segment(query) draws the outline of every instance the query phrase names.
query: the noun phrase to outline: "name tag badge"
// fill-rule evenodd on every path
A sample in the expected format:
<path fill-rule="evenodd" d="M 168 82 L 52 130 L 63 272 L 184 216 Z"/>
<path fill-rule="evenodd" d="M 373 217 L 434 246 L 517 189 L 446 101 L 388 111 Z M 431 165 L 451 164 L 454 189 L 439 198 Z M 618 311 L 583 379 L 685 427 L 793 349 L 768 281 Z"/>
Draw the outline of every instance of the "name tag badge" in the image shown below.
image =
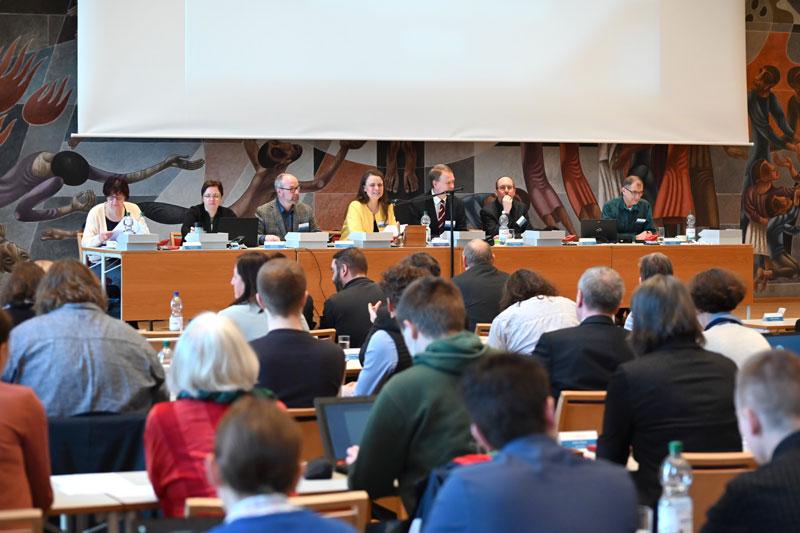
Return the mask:
<path fill-rule="evenodd" d="M 449 230 L 453 225 L 454 227 L 453 221 L 449 220 L 444 220 L 444 228 Z"/>
<path fill-rule="evenodd" d="M 636 221 L 636 223 L 643 224 L 646 222 L 646 219 L 642 218 L 637 218 Z"/>
<path fill-rule="evenodd" d="M 381 229 L 385 228 L 386 226 L 386 222 L 384 221 L 378 221 L 377 224 L 378 228 Z"/>
<path fill-rule="evenodd" d="M 304 231 L 308 231 L 309 229 L 309 224 L 310 223 L 306 222 L 298 225 L 298 230 L 302 232 Z"/>
<path fill-rule="evenodd" d="M 517 219 L 516 224 L 520 227 L 522 227 L 527 221 L 524 216 L 521 216 Z"/>

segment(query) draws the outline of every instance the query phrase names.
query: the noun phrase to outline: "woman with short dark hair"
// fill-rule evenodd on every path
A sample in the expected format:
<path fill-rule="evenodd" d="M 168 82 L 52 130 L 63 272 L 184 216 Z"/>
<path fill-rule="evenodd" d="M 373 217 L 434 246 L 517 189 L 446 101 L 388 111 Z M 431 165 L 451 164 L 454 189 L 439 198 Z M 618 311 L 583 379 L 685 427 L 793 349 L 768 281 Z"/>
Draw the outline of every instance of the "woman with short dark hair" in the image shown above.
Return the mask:
<path fill-rule="evenodd" d="M 192 227 L 199 225 L 206 233 L 213 233 L 217 232 L 218 225 L 221 218 L 237 218 L 235 211 L 221 205 L 223 197 L 224 191 L 222 183 L 216 180 L 206 180 L 201 187 L 201 191 L 202 203 L 192 206 L 186 213 L 181 229 L 181 237 L 185 238 L 187 234 L 191 231 Z"/>
<path fill-rule="evenodd" d="M 682 440 L 684 451 L 695 452 L 741 451 L 741 441 L 733 402 L 736 365 L 722 355 L 702 349 L 703 337 L 688 290 L 682 283 L 672 276 L 656 275 L 642 283 L 633 295 L 632 310 L 636 317 L 630 339 L 637 358 L 619 366 L 612 376 L 608 387 L 602 433 L 599 438 L 597 456 L 625 466 L 631 451 L 640 468 L 632 474 L 642 503 L 649 506 L 656 505 L 661 492 L 658 476 L 659 466 L 668 452 L 668 443 L 673 440 Z"/>
<path fill-rule="evenodd" d="M 139 207 L 135 204 L 128 201 L 130 194 L 128 183 L 122 177 L 110 177 L 104 182 L 103 191 L 106 201 L 93 207 L 87 215 L 82 238 L 82 247 L 96 247 L 106 243 L 113 235 L 115 231 L 120 231 L 124 229 L 122 222 L 126 212 L 130 215 L 137 226 L 136 233 L 150 233 Z"/>

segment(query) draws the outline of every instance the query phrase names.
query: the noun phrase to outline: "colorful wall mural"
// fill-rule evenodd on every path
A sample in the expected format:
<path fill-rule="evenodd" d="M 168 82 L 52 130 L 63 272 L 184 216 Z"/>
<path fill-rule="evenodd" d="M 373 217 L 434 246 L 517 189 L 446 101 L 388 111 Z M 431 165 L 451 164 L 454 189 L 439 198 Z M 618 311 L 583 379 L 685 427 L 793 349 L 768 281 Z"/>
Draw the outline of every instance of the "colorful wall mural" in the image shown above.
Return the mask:
<path fill-rule="evenodd" d="M 753 271 L 759 296 L 800 296 L 800 245 L 794 246 L 800 197 L 795 191 L 800 165 L 800 132 L 795 134 L 800 116 L 800 0 L 748 0 L 742 3 L 747 23 L 747 81 L 752 147 L 661 145 L 400 142 L 256 140 L 97 140 L 77 142 L 69 138 L 76 129 L 76 0 L 35 0 L 0 3 L 0 218 L 7 238 L 36 258 L 77 257 L 75 233 L 82 228 L 87 211 L 102 199 L 102 181 L 111 174 L 124 176 L 131 185 L 131 200 L 139 204 L 150 221 L 150 228 L 165 237 L 178 228 L 187 207 L 200 202 L 200 185 L 204 179 L 219 179 L 225 186 L 224 204 L 243 216 L 251 216 L 257 207 L 274 197 L 273 178 L 285 170 L 300 178 L 304 202 L 314 205 L 319 223 L 324 229 L 340 229 L 348 201 L 353 199 L 361 173 L 374 165 L 387 172 L 387 187 L 397 198 L 412 198 L 426 187 L 425 177 L 430 166 L 444 162 L 453 168 L 464 194 L 492 192 L 496 177 L 509 174 L 528 195 L 531 217 L 538 226 L 558 226 L 574 234 L 581 219 L 597 218 L 603 203 L 618 194 L 622 178 L 631 173 L 642 177 L 658 224 L 681 224 L 692 210 L 700 227 L 742 228 L 746 241 L 753 243 L 756 256 Z"/>

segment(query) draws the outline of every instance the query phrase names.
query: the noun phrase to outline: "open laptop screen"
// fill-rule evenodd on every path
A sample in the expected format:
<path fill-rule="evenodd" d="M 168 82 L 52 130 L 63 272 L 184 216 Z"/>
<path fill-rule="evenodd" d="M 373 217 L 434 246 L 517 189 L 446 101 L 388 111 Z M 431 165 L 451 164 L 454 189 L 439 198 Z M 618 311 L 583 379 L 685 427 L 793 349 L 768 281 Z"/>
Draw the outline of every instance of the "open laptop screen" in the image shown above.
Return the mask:
<path fill-rule="evenodd" d="M 258 218 L 240 218 L 226 217 L 219 220 L 217 231 L 228 233 L 228 237 L 231 241 L 241 236 L 243 242 L 248 248 L 258 247 Z"/>
<path fill-rule="evenodd" d="M 334 462 L 345 459 L 347 454 L 347 448 L 361 441 L 370 411 L 376 397 L 368 397 L 342 398 L 315 398 L 315 406 L 323 444 L 327 458 Z"/>
<path fill-rule="evenodd" d="M 595 238 L 597 243 L 616 243 L 618 239 L 617 221 L 612 219 L 588 219 L 580 221 L 581 227 L 581 238 Z"/>

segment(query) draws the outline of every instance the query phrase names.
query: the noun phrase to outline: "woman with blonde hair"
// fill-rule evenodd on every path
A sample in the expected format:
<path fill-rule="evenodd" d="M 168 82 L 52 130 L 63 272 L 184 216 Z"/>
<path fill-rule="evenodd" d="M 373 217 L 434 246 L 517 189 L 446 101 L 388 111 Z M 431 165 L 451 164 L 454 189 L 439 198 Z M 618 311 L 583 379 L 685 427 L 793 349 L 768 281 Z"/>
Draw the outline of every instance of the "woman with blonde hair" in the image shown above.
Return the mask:
<path fill-rule="evenodd" d="M 158 404 L 149 412 L 144 433 L 145 456 L 148 475 L 166 516 L 175 517 L 183 516 L 185 497 L 214 497 L 216 492 L 205 476 L 205 457 L 213 452 L 214 436 L 219 421 L 234 401 L 246 394 L 274 397 L 267 389 L 254 389 L 258 377 L 259 365 L 257 357 L 234 323 L 228 319 L 207 311 L 193 319 L 178 340 L 169 373 L 168 386 L 176 400 Z"/>

